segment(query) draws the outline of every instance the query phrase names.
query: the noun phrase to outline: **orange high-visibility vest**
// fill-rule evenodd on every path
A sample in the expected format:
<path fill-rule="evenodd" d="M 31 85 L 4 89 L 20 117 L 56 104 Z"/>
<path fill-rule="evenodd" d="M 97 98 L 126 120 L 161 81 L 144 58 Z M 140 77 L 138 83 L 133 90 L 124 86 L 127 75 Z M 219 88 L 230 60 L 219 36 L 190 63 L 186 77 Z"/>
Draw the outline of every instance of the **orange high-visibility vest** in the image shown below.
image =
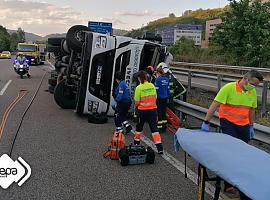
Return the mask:
<path fill-rule="evenodd" d="M 157 108 L 156 101 L 157 96 L 156 91 L 156 90 L 155 86 L 147 81 L 145 81 L 145 83 L 137 86 L 135 91 L 134 100 L 139 103 L 138 109 L 141 110 L 148 110 Z"/>

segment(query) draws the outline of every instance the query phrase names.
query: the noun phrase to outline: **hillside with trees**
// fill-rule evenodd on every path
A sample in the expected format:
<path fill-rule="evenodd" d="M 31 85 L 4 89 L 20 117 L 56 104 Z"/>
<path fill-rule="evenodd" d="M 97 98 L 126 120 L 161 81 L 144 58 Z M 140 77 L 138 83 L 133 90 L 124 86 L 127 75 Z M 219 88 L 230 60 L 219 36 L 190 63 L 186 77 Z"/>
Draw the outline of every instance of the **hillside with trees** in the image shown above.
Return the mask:
<path fill-rule="evenodd" d="M 128 36 L 136 38 L 136 37 L 140 37 L 146 32 L 153 32 L 158 28 L 169 26 L 177 24 L 188 24 L 201 25 L 205 26 L 205 22 L 210 19 L 218 18 L 228 11 L 231 7 L 227 6 L 223 8 L 208 9 L 204 10 L 205 9 L 199 9 L 194 11 L 190 10 L 186 10 L 182 15 L 183 16 L 176 17 L 175 14 L 171 13 L 166 17 L 155 20 L 148 23 L 147 26 L 143 27 L 142 28 L 133 30 L 126 34 Z"/>

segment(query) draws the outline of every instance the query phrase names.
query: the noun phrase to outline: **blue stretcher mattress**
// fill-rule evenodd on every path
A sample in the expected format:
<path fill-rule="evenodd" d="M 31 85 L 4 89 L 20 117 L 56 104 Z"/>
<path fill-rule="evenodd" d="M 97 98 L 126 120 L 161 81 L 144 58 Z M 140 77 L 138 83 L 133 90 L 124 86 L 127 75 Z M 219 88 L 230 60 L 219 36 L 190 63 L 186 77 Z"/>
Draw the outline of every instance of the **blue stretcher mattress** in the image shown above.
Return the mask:
<path fill-rule="evenodd" d="M 180 147 L 190 155 L 197 161 L 220 177 L 233 185 L 250 198 L 256 200 L 270 200 L 270 154 L 269 154 L 238 139 L 232 137 L 228 135 L 209 132 L 204 132 L 200 130 L 192 130 L 180 128 L 175 134 L 174 143 L 176 150 L 180 150 Z"/>

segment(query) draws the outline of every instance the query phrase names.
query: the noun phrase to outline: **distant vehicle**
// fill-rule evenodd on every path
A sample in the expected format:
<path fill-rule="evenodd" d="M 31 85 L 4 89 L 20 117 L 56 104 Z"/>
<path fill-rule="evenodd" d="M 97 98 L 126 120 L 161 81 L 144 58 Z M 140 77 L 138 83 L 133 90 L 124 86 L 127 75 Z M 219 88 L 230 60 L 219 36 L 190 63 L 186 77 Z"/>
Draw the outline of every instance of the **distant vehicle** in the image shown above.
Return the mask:
<path fill-rule="evenodd" d="M 44 64 L 45 60 L 46 50 L 46 45 L 44 44 L 26 43 L 18 43 L 17 48 L 17 55 L 21 53 L 23 55 L 27 58 L 30 62 L 31 63 L 38 65 L 40 64 Z"/>
<path fill-rule="evenodd" d="M 16 59 L 14 62 L 14 70 L 19 76 L 20 74 L 20 78 L 23 79 L 23 77 L 26 73 L 28 77 L 29 79 L 30 77 L 30 76 L 28 72 L 29 70 L 29 63 L 28 65 L 29 60 L 25 59 L 25 60 L 20 61 Z"/>
<path fill-rule="evenodd" d="M 8 51 L 2 51 L 4 52 L 0 53 L 0 58 L 3 59 L 11 59 L 11 53 Z"/>

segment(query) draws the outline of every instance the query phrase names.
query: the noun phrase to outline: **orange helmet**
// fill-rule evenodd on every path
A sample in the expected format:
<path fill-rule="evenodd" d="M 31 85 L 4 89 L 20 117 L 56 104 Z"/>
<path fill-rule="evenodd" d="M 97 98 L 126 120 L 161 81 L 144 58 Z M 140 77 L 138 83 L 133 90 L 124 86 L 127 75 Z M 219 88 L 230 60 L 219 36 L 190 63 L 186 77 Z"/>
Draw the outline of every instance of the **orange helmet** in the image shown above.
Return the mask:
<path fill-rule="evenodd" d="M 146 68 L 148 71 L 153 73 L 155 70 L 153 66 L 147 66 Z"/>

